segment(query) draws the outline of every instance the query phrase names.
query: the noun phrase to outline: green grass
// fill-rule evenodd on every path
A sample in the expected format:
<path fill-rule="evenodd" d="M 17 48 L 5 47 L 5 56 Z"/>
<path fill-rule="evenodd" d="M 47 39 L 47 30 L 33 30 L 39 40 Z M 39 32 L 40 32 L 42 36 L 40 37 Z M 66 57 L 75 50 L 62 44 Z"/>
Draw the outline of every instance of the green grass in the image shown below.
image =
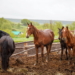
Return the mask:
<path fill-rule="evenodd" d="M 20 42 L 31 41 L 33 40 L 33 37 L 25 38 L 27 37 L 23 38 L 14 38 L 12 39 L 16 42 Z M 59 42 L 59 40 L 54 40 L 54 42 Z M 55 36 L 55 38 L 58 38 L 58 36 Z"/>
<path fill-rule="evenodd" d="M 27 37 L 23 38 L 14 38 L 12 39 L 16 42 L 20 42 L 31 41 L 33 40 L 33 37 L 25 38 Z"/>

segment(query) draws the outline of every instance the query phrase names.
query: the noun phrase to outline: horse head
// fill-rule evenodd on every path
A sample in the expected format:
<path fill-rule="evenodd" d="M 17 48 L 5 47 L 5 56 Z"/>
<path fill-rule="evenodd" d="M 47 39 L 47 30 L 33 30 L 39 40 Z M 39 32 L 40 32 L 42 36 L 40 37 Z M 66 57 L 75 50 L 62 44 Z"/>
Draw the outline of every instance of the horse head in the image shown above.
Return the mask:
<path fill-rule="evenodd" d="M 30 35 L 33 34 L 34 30 L 34 28 L 31 22 L 29 25 L 27 22 L 28 28 L 27 26 L 26 38 L 29 38 Z"/>
<path fill-rule="evenodd" d="M 66 27 L 62 27 L 62 36 L 64 41 L 68 40 L 67 39 L 67 36 L 69 36 L 68 32 L 69 30 L 68 31 L 68 26 Z"/>
<path fill-rule="evenodd" d="M 61 40 L 62 40 L 62 29 L 58 28 L 59 32 L 58 31 L 59 35 L 58 39 Z"/>

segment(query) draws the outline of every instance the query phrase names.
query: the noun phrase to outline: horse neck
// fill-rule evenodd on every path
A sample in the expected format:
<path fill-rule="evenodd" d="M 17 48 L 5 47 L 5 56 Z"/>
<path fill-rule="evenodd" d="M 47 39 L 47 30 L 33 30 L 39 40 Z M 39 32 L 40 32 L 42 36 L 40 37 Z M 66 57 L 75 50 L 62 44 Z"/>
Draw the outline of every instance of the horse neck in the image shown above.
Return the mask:
<path fill-rule="evenodd" d="M 68 30 L 69 33 L 67 37 L 67 41 L 71 42 L 71 41 L 73 38 L 73 36 L 71 32 L 69 31 Z"/>
<path fill-rule="evenodd" d="M 35 26 L 34 29 L 33 35 L 35 40 L 39 39 L 38 38 L 39 31 Z"/>

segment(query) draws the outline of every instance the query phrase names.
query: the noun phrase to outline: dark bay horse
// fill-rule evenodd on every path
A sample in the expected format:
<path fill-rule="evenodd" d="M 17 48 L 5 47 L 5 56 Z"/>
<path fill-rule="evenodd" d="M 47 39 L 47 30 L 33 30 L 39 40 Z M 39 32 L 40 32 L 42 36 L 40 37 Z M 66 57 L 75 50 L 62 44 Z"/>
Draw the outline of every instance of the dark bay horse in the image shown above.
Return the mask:
<path fill-rule="evenodd" d="M 63 31 L 62 29 L 63 40 L 66 42 L 69 54 L 69 59 L 70 57 L 70 53 L 72 47 L 73 50 L 73 59 L 74 57 L 73 61 L 75 58 L 75 37 L 72 33 L 68 28 L 69 27 L 62 27 Z M 75 64 L 75 61 L 74 62 Z"/>
<path fill-rule="evenodd" d="M 7 69 L 9 66 L 9 58 L 15 50 L 15 44 L 13 40 L 9 35 L 9 34 L 5 32 L 0 30 L 0 49 L 1 59 L 2 69 L 5 71 L 7 71 Z"/>
<path fill-rule="evenodd" d="M 40 30 L 39 30 L 35 27 L 33 27 L 35 26 L 31 24 L 33 23 L 29 24 L 27 22 L 28 26 L 26 35 L 27 39 L 31 34 L 33 34 L 35 47 L 36 49 L 36 63 L 38 63 L 38 48 L 41 47 L 41 51 L 42 59 L 43 62 L 43 50 L 45 45 L 47 50 L 47 55 L 46 62 L 48 62 L 49 58 L 49 53 L 51 49 L 52 44 L 54 39 L 54 34 L 52 30 L 48 29 L 42 30 L 44 31 Z"/>
<path fill-rule="evenodd" d="M 62 40 L 62 29 L 58 28 L 59 32 L 58 31 L 59 35 L 58 39 L 60 40 L 61 48 L 61 59 L 62 61 L 63 50 L 66 49 L 65 54 L 66 52 L 66 59 L 68 59 L 67 54 L 67 46 L 64 40 Z"/>

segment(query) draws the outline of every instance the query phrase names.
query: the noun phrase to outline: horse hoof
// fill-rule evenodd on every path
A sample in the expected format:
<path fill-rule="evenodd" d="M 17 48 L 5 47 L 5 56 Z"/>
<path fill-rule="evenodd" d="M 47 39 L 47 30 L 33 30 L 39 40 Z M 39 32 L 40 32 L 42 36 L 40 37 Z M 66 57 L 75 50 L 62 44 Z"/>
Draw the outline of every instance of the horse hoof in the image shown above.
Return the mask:
<path fill-rule="evenodd" d="M 62 60 L 59 60 L 60 63 Z"/>
<path fill-rule="evenodd" d="M 44 63 L 41 64 L 44 65 Z"/>
<path fill-rule="evenodd" d="M 68 64 L 69 66 L 71 62 L 69 60 Z"/>
<path fill-rule="evenodd" d="M 5 70 L 1 70 L 1 74 L 2 73 L 8 72 Z"/>
<path fill-rule="evenodd" d="M 75 64 L 75 63 L 73 63 L 73 67 Z"/>
<path fill-rule="evenodd" d="M 48 62 L 48 60 L 45 61 Z"/>
<path fill-rule="evenodd" d="M 65 59 L 68 60 L 68 58 Z"/>
<path fill-rule="evenodd" d="M 38 65 L 36 64 L 38 63 L 34 63 L 34 66 Z"/>

